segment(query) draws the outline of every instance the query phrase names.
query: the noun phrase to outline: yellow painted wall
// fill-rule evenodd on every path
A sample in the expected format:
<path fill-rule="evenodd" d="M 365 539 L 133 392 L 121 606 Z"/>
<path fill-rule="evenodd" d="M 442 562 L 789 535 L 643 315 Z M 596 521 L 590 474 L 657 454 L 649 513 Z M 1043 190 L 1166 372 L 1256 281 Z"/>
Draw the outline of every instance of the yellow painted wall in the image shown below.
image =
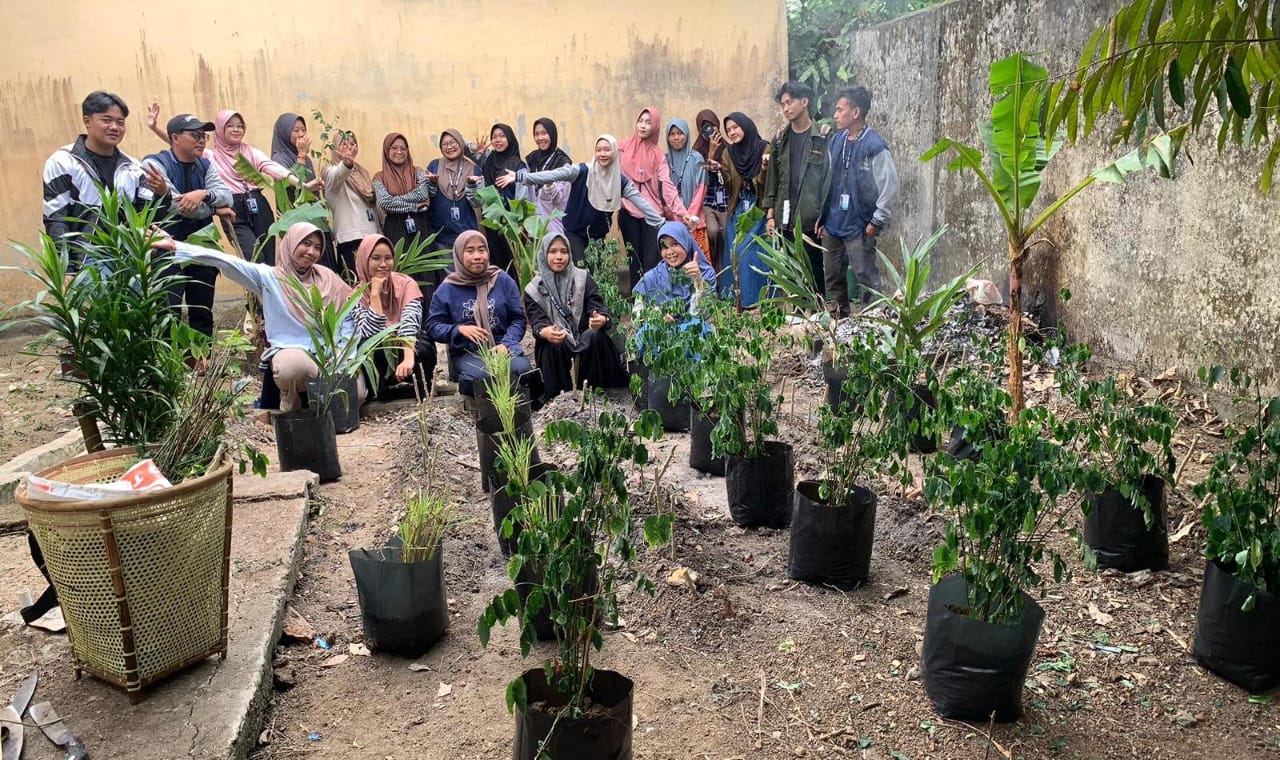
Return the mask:
<path fill-rule="evenodd" d="M 81 132 L 80 101 L 99 87 L 120 94 L 132 109 L 123 150 L 137 157 L 164 147 L 144 126 L 146 103 L 160 101 L 163 119 L 187 110 L 209 120 L 221 108 L 239 109 L 248 121 L 247 142 L 269 153 L 272 124 L 279 113 L 292 110 L 309 117 L 313 108 L 358 134 L 364 165 L 377 170 L 382 136 L 392 130 L 406 132 L 419 165 L 439 155 L 434 144 L 442 128 L 456 127 L 471 139 L 499 120 L 515 127 L 523 153 L 533 148 L 530 132 L 534 119 L 550 115 L 560 126 L 561 144 L 575 160 L 589 159 L 589 147 L 598 132 L 627 136 L 640 109 L 648 104 L 691 121 L 699 109 L 742 110 L 755 118 L 764 132 L 781 122 L 770 95 L 786 74 L 785 0 L 704 0 L 697 2 L 600 3 L 587 0 L 310 0 L 302 4 L 257 0 L 222 0 L 214 4 L 65 0 L 17 0 L 5 3 L 4 39 L 0 54 L 0 238 L 33 242 L 40 227 L 41 169 L 46 156 Z M 0 275 L 0 302 L 28 295 L 28 281 L 8 273 Z M 15 263 L 19 256 L 5 246 L 0 263 Z"/>

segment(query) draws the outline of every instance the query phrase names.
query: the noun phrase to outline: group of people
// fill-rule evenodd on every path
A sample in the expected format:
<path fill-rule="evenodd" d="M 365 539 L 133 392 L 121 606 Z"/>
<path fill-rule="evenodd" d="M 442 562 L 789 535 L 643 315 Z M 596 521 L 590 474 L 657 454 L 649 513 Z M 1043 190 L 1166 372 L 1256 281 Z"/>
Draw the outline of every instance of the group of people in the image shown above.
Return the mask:
<path fill-rule="evenodd" d="M 159 127 L 159 106 L 148 109 L 148 123 L 169 147 L 138 162 L 119 150 L 130 109 L 118 95 L 98 91 L 82 102 L 85 133 L 50 156 L 44 168 L 44 223 L 47 234 L 67 251 L 73 269 L 90 264 L 75 243 L 101 208 L 100 186 L 140 206 L 152 203 L 165 215 L 170 249 L 185 276 L 170 297 L 176 309 L 185 301 L 192 328 L 211 336 L 214 282 L 221 272 L 262 300 L 266 337 L 264 385 L 278 389 L 278 402 L 264 386 L 263 407 L 295 408 L 316 368 L 304 351 L 310 344 L 302 312 L 288 295 L 290 277 L 318 288 L 326 299 L 339 303 L 364 286 L 350 333 L 370 336 L 390 327 L 400 340 L 394 353 L 377 357 L 384 383 L 433 376 L 437 342 L 448 347 L 450 375 L 465 390 L 485 374 L 477 352 L 482 345 L 511 353 L 513 371 L 532 377 L 543 399 L 586 382 L 597 388 L 624 386 L 628 378 L 608 332 L 619 315 L 609 314 L 583 258 L 589 242 L 608 237 L 615 222 L 628 248 L 632 293 L 651 300 L 686 299 L 705 287 L 736 293 L 742 308 L 751 308 L 767 289 L 756 236 L 803 234 L 815 282 L 842 316 L 851 312 L 846 272 L 853 270 L 860 301 L 879 288 L 874 243 L 891 218 L 898 178 L 886 143 L 865 121 L 872 97 L 864 87 L 843 88 L 837 95 L 834 133 L 818 127 L 812 116 L 813 91 L 802 83 L 787 82 L 776 95 L 787 125 L 767 142 L 749 117 L 735 110 L 721 120 L 711 109 L 698 112 L 693 127 L 679 117 L 664 124 L 656 106 L 641 109 L 630 138 L 598 137 L 589 163 L 575 163 L 560 146 L 555 121 L 538 118 L 533 127 L 534 150 L 522 157 L 514 129 L 497 123 L 479 144 L 468 144 L 457 129 L 445 129 L 439 139 L 440 156 L 423 167 L 415 163 L 405 134 L 394 132 L 383 138 L 380 170 L 371 174 L 359 161 L 356 135 L 342 131 L 325 167 L 316 172 L 306 120 L 296 113 L 282 113 L 274 124 L 270 155 L 247 143 L 245 118 L 235 110 L 220 111 L 212 122 L 181 113 Z M 512 253 L 504 237 L 480 225 L 479 188 L 492 185 L 507 202 L 523 197 L 550 221 L 538 255 L 538 274 L 523 292 L 509 273 Z M 328 228 L 296 223 L 277 241 L 267 232 L 276 219 L 258 174 L 322 197 L 332 217 Z M 395 250 L 429 235 L 454 254 L 450 270 L 412 277 L 396 272 Z M 231 232 L 239 257 L 185 242 L 215 219 Z M 737 234 L 738 220 L 755 206 L 765 212 L 747 235 Z M 536 374 L 523 352 L 522 341 L 530 326 L 534 333 Z"/>

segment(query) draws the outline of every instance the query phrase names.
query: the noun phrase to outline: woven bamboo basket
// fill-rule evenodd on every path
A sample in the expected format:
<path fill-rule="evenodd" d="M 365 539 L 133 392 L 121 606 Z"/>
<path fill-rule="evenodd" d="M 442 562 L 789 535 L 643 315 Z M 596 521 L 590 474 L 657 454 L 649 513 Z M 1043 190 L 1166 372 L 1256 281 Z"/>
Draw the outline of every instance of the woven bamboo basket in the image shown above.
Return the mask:
<path fill-rule="evenodd" d="M 77 679 L 85 672 L 126 690 L 131 704 L 140 702 L 142 688 L 216 654 L 226 659 L 229 571 L 232 522 L 232 463 L 225 457 L 204 476 L 182 482 L 173 488 L 105 500 L 50 503 L 28 499 L 24 482 L 14 493 L 40 546 L 67 623 Z M 135 449 L 114 449 L 77 457 L 37 474 L 41 477 L 79 484 L 116 481 L 138 458 Z"/>

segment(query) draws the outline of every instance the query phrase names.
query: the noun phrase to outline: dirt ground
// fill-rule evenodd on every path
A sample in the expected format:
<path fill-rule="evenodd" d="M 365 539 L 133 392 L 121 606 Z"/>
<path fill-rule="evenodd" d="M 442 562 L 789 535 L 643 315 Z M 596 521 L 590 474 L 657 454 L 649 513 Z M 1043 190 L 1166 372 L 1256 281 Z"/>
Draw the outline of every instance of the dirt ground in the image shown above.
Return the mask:
<path fill-rule="evenodd" d="M 880 493 L 872 580 L 850 593 L 793 582 L 787 576 L 788 532 L 736 528 L 726 514 L 723 481 L 694 472 L 676 455 L 663 477 L 678 511 L 674 546 L 643 554 L 637 570 L 659 583 L 654 597 L 623 588 L 621 630 L 608 632 L 597 665 L 619 671 L 635 681 L 635 757 L 639 760 L 830 757 L 894 760 L 932 758 L 1249 758 L 1280 755 L 1280 714 L 1269 700 L 1256 700 L 1194 664 L 1189 655 L 1203 564 L 1198 510 L 1189 492 L 1217 440 L 1193 394 L 1183 389 L 1187 411 L 1174 451 L 1188 465 L 1170 498 L 1171 568 L 1163 572 L 1093 574 L 1076 561 L 1073 578 L 1040 600 L 1047 613 L 1017 723 L 991 726 L 942 721 L 932 710 L 918 675 L 932 550 L 942 522 L 919 501 Z M 306 643 L 282 642 L 276 653 L 276 689 L 254 758 L 331 758 L 489 760 L 510 756 L 513 722 L 502 701 L 506 682 L 554 651 L 545 644 L 522 662 L 513 630 L 498 629 L 487 648 L 480 647 L 474 624 L 485 604 L 508 585 L 477 467 L 474 425 L 456 399 L 446 399 L 432 412 L 433 446 L 441 453 L 437 479 L 456 500 L 463 520 L 446 536 L 444 558 L 452 621 L 448 635 L 417 662 L 380 655 L 337 657 L 362 640 L 360 615 L 346 551 L 380 545 L 392 531 L 404 493 L 425 481 L 411 407 L 388 407 L 339 440 L 344 478 L 321 487 L 293 606 L 332 645 L 328 651 Z M 822 389 L 805 356 L 780 359 L 789 401 L 780 418 L 783 439 L 796 445 L 797 477 L 813 477 L 820 469 L 812 422 Z M 571 394 L 536 414 L 536 422 L 584 414 Z M 653 448 L 657 464 L 686 450 L 684 435 L 670 434 Z M 669 586 L 662 581 L 678 565 L 698 572 L 697 588 Z M 654 510 L 651 469 L 635 487 L 640 514 Z M 3 445 L 19 449 L 27 445 L 7 425 Z M 1051 383 L 1032 377 L 1032 395 L 1051 394 Z M 273 449 L 268 429 L 258 432 L 263 448 Z"/>
<path fill-rule="evenodd" d="M 60 368 L 58 362 L 51 355 L 26 355 L 22 350 L 31 340 L 31 336 L 7 335 L 0 342 L 0 464 L 25 451 L 53 440 L 63 433 L 77 426 L 70 412 L 69 401 L 76 394 L 73 386 L 58 379 Z"/>

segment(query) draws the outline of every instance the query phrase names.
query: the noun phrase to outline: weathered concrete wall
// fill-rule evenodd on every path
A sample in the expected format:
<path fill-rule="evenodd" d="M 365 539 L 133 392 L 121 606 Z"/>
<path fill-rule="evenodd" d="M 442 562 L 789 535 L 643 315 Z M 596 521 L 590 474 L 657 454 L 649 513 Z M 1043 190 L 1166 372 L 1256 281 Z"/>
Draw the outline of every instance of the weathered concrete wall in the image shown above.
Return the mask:
<path fill-rule="evenodd" d="M 272 124 L 279 113 L 292 110 L 309 118 L 313 107 L 359 135 L 362 163 L 377 170 L 382 136 L 393 129 L 407 133 L 419 164 L 439 155 L 433 145 L 442 129 L 455 126 L 470 138 L 500 120 L 514 126 L 524 151 L 530 150 L 532 122 L 543 115 L 558 120 L 562 145 L 576 158 L 587 157 L 596 134 L 629 135 L 640 107 L 656 104 L 666 117 L 692 118 L 702 107 L 758 113 L 762 129 L 777 119 L 770 95 L 786 74 L 786 20 L 783 0 L 723 0 L 675 5 L 598 4 L 584 0 L 367 0 L 312 0 L 304 4 L 227 0 L 214 6 L 170 5 L 131 0 L 106 4 L 71 0 L 6 3 L 0 66 L 0 239 L 33 242 L 40 227 L 40 170 L 48 154 L 81 132 L 80 102 L 89 91 L 101 88 L 119 93 L 132 108 L 124 150 L 138 157 L 162 147 L 143 122 L 148 101 L 160 101 L 163 118 L 188 110 L 210 120 L 219 109 L 236 108 L 245 115 L 250 143 L 269 152 Z M 18 275 L 0 272 L 0 304 L 25 296 L 29 287 Z M 13 264 L 18 256 L 4 245 L 0 264 Z"/>
<path fill-rule="evenodd" d="M 1280 261 L 1274 253 L 1280 246 L 1280 196 L 1261 197 L 1257 185 L 1263 153 L 1233 150 L 1217 155 L 1213 132 L 1190 146 L 1194 166 L 1183 156 L 1174 182 L 1150 175 L 1132 177 L 1124 186 L 1095 185 L 1074 199 L 1044 231 L 1058 251 L 1036 250 L 1028 269 L 1032 288 L 1050 301 L 1061 286 L 1074 295 L 1060 315 L 1072 333 L 1104 355 L 1159 371 L 1174 365 L 1189 375 L 1201 365 L 1221 363 L 1246 365 L 1274 385 L 1280 378 Z M 945 171 L 946 160 L 923 165 L 916 159 L 943 135 L 979 146 L 978 124 L 989 117 L 988 66 L 991 61 L 1018 51 L 1045 51 L 1040 58 L 1054 74 L 1070 70 L 1086 37 L 1122 4 L 1118 0 L 959 0 L 855 34 L 851 70 L 874 94 L 871 123 L 885 135 L 894 152 L 903 187 L 898 219 L 890 233 L 913 241 L 946 223 L 951 229 L 940 245 L 940 274 L 955 274 L 974 264 L 999 283 L 1008 279 L 1005 237 L 995 208 L 975 177 Z M 1128 150 L 1108 147 L 1105 134 L 1078 147 L 1065 147 L 1049 167 L 1036 208 L 1043 208 L 1093 170 Z"/>

